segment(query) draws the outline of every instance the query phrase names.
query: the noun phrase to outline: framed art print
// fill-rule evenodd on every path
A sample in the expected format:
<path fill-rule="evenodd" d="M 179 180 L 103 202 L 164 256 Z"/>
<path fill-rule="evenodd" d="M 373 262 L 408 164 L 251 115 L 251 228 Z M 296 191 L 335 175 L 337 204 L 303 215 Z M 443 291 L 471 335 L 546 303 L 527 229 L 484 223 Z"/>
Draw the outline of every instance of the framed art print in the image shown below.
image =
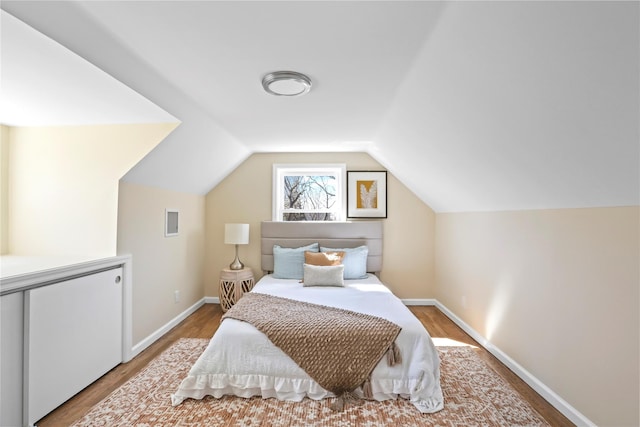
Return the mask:
<path fill-rule="evenodd" d="M 347 171 L 347 218 L 387 218 L 387 171 Z"/>

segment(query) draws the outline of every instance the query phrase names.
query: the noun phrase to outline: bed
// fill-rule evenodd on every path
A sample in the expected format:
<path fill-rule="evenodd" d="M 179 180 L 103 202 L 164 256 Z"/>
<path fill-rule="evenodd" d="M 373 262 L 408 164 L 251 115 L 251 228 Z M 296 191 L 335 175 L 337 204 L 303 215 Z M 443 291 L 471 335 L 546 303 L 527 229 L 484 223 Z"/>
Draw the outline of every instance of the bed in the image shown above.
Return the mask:
<path fill-rule="evenodd" d="M 351 312 L 384 319 L 400 327 L 393 343 L 401 356 L 401 363 L 392 364 L 383 356 L 370 373 L 366 391 L 364 386 L 353 391 L 353 396 L 370 398 L 380 401 L 399 398 L 407 399 L 422 413 L 433 413 L 443 408 L 438 355 L 429 335 L 420 322 L 404 305 L 376 276 L 382 266 L 382 221 L 359 221 L 351 223 L 297 223 L 263 222 L 261 226 L 261 244 L 262 268 L 267 274 L 261 278 L 251 292 L 256 297 L 298 301 Z M 300 401 L 306 397 L 317 400 L 337 396 L 324 388 L 265 335 L 249 323 L 231 317 L 224 319 L 205 350 L 172 396 L 172 405 L 178 405 L 186 399 L 201 399 L 208 395 L 218 398 L 228 394 L 246 398 L 256 396 L 291 401 Z M 310 286 L 307 282 L 313 277 L 306 274 L 306 263 L 303 272 L 305 283 L 297 278 L 287 278 L 290 274 L 283 274 L 282 256 L 278 251 L 293 252 L 314 244 L 325 252 L 335 249 L 344 249 L 349 255 L 340 264 L 343 286 Z M 365 273 L 352 279 L 363 272 L 346 269 L 353 267 L 354 254 L 361 256 L 362 248 L 366 248 L 364 264 Z"/>

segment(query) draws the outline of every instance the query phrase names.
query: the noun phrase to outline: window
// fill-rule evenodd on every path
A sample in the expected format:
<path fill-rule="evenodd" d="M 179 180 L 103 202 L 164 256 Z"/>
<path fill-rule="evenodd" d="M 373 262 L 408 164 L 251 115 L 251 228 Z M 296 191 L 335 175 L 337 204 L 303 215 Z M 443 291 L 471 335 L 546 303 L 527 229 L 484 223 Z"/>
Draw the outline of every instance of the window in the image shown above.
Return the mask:
<path fill-rule="evenodd" d="M 346 168 L 344 164 L 320 164 L 308 165 L 274 164 L 273 171 L 273 221 L 342 221 L 344 217 L 345 195 L 344 186 Z"/>

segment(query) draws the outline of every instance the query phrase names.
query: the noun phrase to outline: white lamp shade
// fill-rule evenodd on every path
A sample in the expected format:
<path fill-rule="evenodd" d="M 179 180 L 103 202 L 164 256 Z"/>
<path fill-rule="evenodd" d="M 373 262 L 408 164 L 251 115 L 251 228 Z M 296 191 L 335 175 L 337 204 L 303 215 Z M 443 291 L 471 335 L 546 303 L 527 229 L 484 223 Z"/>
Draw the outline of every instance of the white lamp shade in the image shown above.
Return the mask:
<path fill-rule="evenodd" d="M 225 224 L 225 244 L 249 244 L 249 224 Z"/>

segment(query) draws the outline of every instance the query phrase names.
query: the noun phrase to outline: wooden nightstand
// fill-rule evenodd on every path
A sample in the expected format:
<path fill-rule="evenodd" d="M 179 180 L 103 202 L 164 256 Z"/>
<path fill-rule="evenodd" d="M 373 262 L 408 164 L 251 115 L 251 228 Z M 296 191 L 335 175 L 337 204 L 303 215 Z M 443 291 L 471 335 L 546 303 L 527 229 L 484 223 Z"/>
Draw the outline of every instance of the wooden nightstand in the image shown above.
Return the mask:
<path fill-rule="evenodd" d="M 251 269 L 246 267 L 240 270 L 223 269 L 220 275 L 219 293 L 220 305 L 224 313 L 239 300 L 245 292 L 250 292 L 255 283 L 253 274 Z"/>

